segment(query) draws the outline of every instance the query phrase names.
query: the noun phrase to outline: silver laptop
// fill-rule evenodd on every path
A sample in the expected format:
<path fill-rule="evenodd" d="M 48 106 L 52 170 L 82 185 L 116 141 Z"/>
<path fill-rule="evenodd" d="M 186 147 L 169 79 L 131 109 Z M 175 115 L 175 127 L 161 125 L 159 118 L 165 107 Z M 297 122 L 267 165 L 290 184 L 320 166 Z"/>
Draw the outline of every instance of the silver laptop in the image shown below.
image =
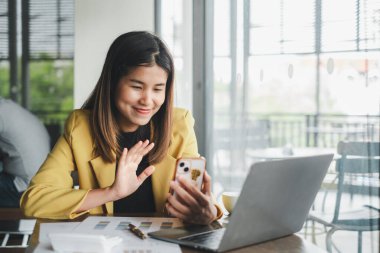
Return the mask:
<path fill-rule="evenodd" d="M 323 179 L 332 160 L 333 154 L 322 155 L 261 162 L 254 163 L 251 167 L 226 228 L 216 221 L 208 226 L 192 225 L 180 228 L 166 229 L 150 233 L 148 234 L 154 238 L 180 244 L 185 246 L 217 252 L 222 252 L 258 243 L 293 234 L 301 229 L 306 219 Z"/>

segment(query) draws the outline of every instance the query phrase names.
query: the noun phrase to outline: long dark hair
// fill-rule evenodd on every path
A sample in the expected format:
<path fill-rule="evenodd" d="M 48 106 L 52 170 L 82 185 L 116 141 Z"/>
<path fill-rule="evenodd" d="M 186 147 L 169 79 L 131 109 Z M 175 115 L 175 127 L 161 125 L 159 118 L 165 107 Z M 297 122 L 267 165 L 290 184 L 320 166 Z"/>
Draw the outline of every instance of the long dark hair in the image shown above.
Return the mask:
<path fill-rule="evenodd" d="M 173 59 L 169 51 L 163 42 L 156 36 L 148 32 L 142 31 L 135 31 L 120 35 L 110 46 L 100 77 L 93 91 L 81 108 L 91 110 L 91 119 L 90 123 L 96 145 L 95 152 L 108 162 L 114 162 L 121 153 L 121 148 L 117 142 L 120 137 L 121 131 L 117 123 L 117 116 L 118 112 L 115 103 L 115 94 L 117 85 L 121 78 L 128 74 L 131 70 L 138 66 L 152 66 L 156 64 L 167 72 L 168 76 L 165 93 L 165 101 L 157 113 L 152 117 L 150 126 L 152 133 L 151 138 L 155 145 L 149 156 L 149 161 L 152 165 L 162 160 L 166 154 L 169 147 L 172 127 L 173 93 L 174 71 Z"/>

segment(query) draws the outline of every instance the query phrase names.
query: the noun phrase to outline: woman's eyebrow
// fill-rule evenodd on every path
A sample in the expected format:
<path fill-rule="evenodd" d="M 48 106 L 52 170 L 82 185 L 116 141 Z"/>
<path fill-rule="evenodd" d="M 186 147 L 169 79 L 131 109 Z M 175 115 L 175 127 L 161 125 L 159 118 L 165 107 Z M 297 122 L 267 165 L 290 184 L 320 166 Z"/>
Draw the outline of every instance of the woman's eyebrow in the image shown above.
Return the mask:
<path fill-rule="evenodd" d="M 140 84 L 146 84 L 144 82 L 136 79 L 131 78 L 133 79 L 128 79 L 132 82 L 134 82 Z"/>
<path fill-rule="evenodd" d="M 129 78 L 129 81 L 143 85 L 145 84 L 143 81 L 131 78 L 130 80 Z M 164 86 L 167 84 L 165 83 L 158 83 L 153 86 Z"/>

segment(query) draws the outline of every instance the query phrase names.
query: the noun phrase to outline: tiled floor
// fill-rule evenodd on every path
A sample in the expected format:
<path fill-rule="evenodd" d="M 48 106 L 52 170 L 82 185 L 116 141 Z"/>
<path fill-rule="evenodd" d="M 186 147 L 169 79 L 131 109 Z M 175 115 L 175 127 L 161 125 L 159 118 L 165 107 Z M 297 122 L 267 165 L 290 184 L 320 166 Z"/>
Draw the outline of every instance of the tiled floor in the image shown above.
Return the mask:
<path fill-rule="evenodd" d="M 352 253 L 358 252 L 357 245 L 357 239 L 358 237 L 356 232 L 344 231 L 336 231 L 333 236 L 333 242 L 336 246 L 339 251 L 333 248 L 333 252 Z M 364 203 L 368 204 L 369 203 L 375 207 L 379 207 L 379 198 L 378 196 L 370 198 L 358 195 L 354 195 L 352 201 L 347 193 L 343 198 L 342 202 L 345 209 L 354 208 L 360 208 Z M 374 232 L 364 232 L 363 234 L 362 253 L 379 253 L 379 243 L 380 235 L 378 230 Z M 315 244 L 324 249 L 326 249 L 325 239 L 326 237 L 323 226 L 319 224 L 316 224 L 316 231 Z M 325 209 L 326 210 L 333 212 L 334 207 L 335 192 L 328 192 Z M 322 198 L 323 200 L 323 193 L 319 193 L 316 199 L 315 204 L 315 208 L 321 208 Z M 300 235 L 304 236 L 307 240 L 312 241 L 311 232 L 309 228 L 305 236 L 305 230 L 300 231 Z"/>

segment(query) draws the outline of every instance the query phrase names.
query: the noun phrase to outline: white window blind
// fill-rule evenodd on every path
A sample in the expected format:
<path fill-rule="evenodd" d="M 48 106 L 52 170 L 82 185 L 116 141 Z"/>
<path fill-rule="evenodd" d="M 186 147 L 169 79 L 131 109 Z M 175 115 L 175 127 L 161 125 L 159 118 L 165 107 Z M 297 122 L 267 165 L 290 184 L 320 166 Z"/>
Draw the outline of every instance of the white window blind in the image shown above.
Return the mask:
<path fill-rule="evenodd" d="M 360 2 L 359 10 L 357 10 L 360 18 L 359 27 L 359 38 L 358 40 L 359 44 L 358 46 L 360 50 L 367 49 L 380 49 L 380 0 L 365 0 Z"/>
<path fill-rule="evenodd" d="M 256 0 L 251 0 L 250 5 L 250 55 L 275 54 L 298 53 L 310 53 L 315 51 L 315 0 L 268 0 L 264 1 Z"/>
<path fill-rule="evenodd" d="M 298 54 L 313 53 L 317 52 L 317 45 L 321 45 L 320 52 L 350 52 L 380 49 L 380 0 L 279 0 L 269 0 L 265 1 L 255 0 L 251 0 L 250 5 L 250 55 L 277 54 Z M 318 16 L 317 8 L 321 10 L 320 16 Z"/>
<path fill-rule="evenodd" d="M 321 48 L 323 52 L 340 51 L 358 51 L 380 49 L 380 0 L 339 0 L 331 1 L 325 0 L 322 4 L 322 39 Z M 340 7 L 344 5 L 344 9 Z"/>
<path fill-rule="evenodd" d="M 43 0 L 30 0 L 29 4 L 30 12 L 30 26 L 29 24 L 30 33 L 29 37 L 30 41 L 30 52 L 29 59 L 72 59 L 74 52 L 74 0 L 53 0 L 49 1 Z"/>
<path fill-rule="evenodd" d="M 0 61 L 3 60 L 8 60 L 9 56 L 8 49 L 8 39 L 9 41 L 8 34 L 8 1 L 6 0 L 0 0 Z"/>

